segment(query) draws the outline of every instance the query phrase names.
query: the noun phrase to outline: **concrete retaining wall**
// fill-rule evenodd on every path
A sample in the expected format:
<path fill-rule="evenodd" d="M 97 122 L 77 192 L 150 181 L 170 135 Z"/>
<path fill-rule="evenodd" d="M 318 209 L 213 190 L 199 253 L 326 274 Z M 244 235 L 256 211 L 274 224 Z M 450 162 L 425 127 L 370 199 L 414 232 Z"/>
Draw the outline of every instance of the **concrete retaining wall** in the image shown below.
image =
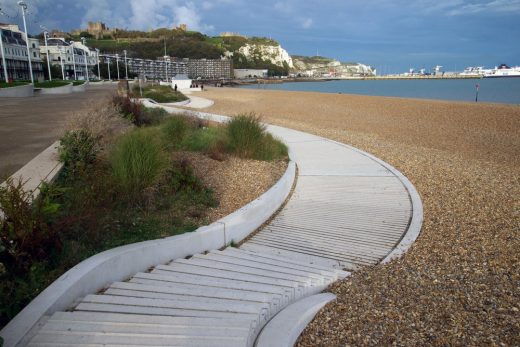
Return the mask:
<path fill-rule="evenodd" d="M 42 95 L 47 95 L 64 94 L 68 94 L 72 93 L 73 89 L 73 87 L 72 83 L 69 84 L 61 87 L 51 88 L 40 88 L 38 92 Z"/>
<path fill-rule="evenodd" d="M 34 94 L 34 89 L 32 84 L 29 84 L 25 85 L 16 87 L 2 88 L 0 90 L 0 97 L 32 97 Z"/>

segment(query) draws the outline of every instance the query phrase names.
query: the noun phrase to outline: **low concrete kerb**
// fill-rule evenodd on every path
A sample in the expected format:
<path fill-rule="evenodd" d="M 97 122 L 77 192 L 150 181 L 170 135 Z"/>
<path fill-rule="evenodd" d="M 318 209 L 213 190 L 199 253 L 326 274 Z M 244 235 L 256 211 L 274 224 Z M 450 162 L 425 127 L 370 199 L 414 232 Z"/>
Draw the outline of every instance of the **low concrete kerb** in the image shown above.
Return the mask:
<path fill-rule="evenodd" d="M 324 293 L 311 296 L 296 302 L 284 309 L 273 318 L 269 322 L 263 329 L 256 340 L 255 347 L 292 347 L 295 343 L 300 335 L 315 316 L 326 304 L 336 299 L 335 295 L 331 293 Z"/>
<path fill-rule="evenodd" d="M 288 197 L 296 175 L 296 163 L 290 162 L 286 172 L 278 182 L 266 192 L 258 198 L 232 214 L 210 225 L 202 227 L 193 232 L 158 240 L 147 241 L 120 247 L 100 253 L 80 263 L 68 271 L 48 287 L 28 305 L 0 332 L 0 336 L 4 339 L 4 346 L 24 346 L 34 336 L 45 317 L 58 311 L 69 309 L 77 299 L 98 291 L 116 281 L 122 281 L 136 273 L 144 271 L 153 266 L 160 264 L 165 264 L 172 260 L 228 246 L 231 241 L 238 242 L 262 225 L 267 220 L 274 214 Z"/>
<path fill-rule="evenodd" d="M 89 83 L 90 82 L 86 82 L 80 85 L 74 86 L 73 84 L 72 91 L 75 92 L 85 92 Z"/>
<path fill-rule="evenodd" d="M 34 94 L 34 88 L 32 84 L 26 84 L 28 85 L 16 86 L 18 87 L 1 88 L 0 91 L 0 97 L 13 97 L 17 98 L 24 97 L 32 97 Z"/>
<path fill-rule="evenodd" d="M 73 92 L 73 85 L 74 84 L 70 83 L 68 84 L 60 87 L 48 88 L 41 88 L 39 89 L 39 93 L 43 95 L 48 95 L 65 94 L 69 94 Z"/>

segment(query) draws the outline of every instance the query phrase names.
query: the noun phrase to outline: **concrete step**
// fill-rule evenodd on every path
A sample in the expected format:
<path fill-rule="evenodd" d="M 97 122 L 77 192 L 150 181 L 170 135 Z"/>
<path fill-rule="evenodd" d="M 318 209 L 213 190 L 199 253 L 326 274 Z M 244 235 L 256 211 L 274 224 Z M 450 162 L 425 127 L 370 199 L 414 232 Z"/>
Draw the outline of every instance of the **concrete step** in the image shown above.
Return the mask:
<path fill-rule="evenodd" d="M 354 270 L 358 269 L 358 266 L 350 262 L 326 258 L 318 254 L 301 253 L 288 249 L 281 248 L 274 245 L 264 245 L 251 242 L 247 242 L 241 246 L 241 250 L 250 251 L 289 259 L 295 261 L 307 263 L 317 266 L 334 269 L 343 270 L 343 269 Z"/>
<path fill-rule="evenodd" d="M 245 300 L 238 297 L 234 299 L 220 299 L 195 296 L 191 296 L 154 292 L 129 290 L 123 289 L 109 288 L 103 293 L 104 295 L 119 296 L 137 298 L 141 298 L 160 299 L 174 301 L 182 301 L 202 303 L 208 304 L 231 305 L 237 304 L 248 305 L 256 307 L 258 311 L 265 310 L 271 311 L 271 306 L 265 303 Z"/>
<path fill-rule="evenodd" d="M 265 271 L 269 271 L 281 274 L 286 274 L 295 276 L 308 277 L 314 280 L 319 284 L 323 284 L 334 279 L 332 276 L 320 275 L 313 272 L 299 270 L 284 266 L 284 264 L 280 262 L 276 265 L 272 264 L 268 264 L 261 262 L 248 259 L 234 257 L 231 255 L 218 251 L 213 251 L 205 255 L 197 255 L 196 257 L 207 259 L 228 264 L 235 264 Z"/>
<path fill-rule="evenodd" d="M 303 291 L 298 282 L 251 275 L 230 271 L 214 269 L 189 264 L 179 263 L 171 263 L 173 264 L 157 266 L 154 272 L 159 270 L 167 272 L 170 271 L 175 271 L 180 273 L 195 274 L 213 278 L 239 280 L 252 283 L 266 284 L 283 288 L 293 291 L 296 295 Z"/>
<path fill-rule="evenodd" d="M 249 250 L 243 247 L 239 248 L 228 247 L 222 252 L 233 254 L 239 256 L 243 256 L 252 257 L 256 260 L 257 259 L 262 259 L 258 261 L 269 261 L 280 262 L 284 263 L 288 266 L 296 266 L 296 268 L 304 269 L 308 270 L 312 269 L 318 273 L 330 274 L 334 274 L 340 278 L 348 277 L 350 274 L 350 272 L 345 271 L 329 266 L 323 266 L 316 264 L 304 261 L 300 261 L 292 258 L 280 256 L 266 252 L 263 252 L 259 250 Z M 248 244 L 244 244 L 245 247 Z"/>
<path fill-rule="evenodd" d="M 262 269 L 257 267 L 253 267 L 248 264 L 239 264 L 239 262 L 232 263 L 228 261 L 226 262 L 216 257 L 212 258 L 210 256 L 198 255 L 194 255 L 190 260 L 177 260 L 171 263 L 195 264 L 199 266 L 222 270 L 230 271 L 247 274 L 298 282 L 305 286 L 316 284 L 323 284 L 323 278 L 315 278 L 308 276 L 304 276 L 300 274 L 297 275 L 280 272 L 275 272 L 271 270 Z"/>
<path fill-rule="evenodd" d="M 85 332 L 42 331 L 35 336 L 31 341 L 30 346 L 41 346 L 46 344 L 50 344 L 54 346 L 67 345 L 80 346 L 89 345 L 101 345 L 105 346 L 108 344 L 120 346 L 182 346 L 205 347 L 221 346 L 226 347 L 232 346 L 241 347 L 246 346 L 249 337 L 201 337 L 177 335 L 143 334 L 125 334 L 98 332 L 89 333 Z"/>
<path fill-rule="evenodd" d="M 153 285 L 157 285 L 174 286 L 178 284 L 185 284 L 205 286 L 209 288 L 215 288 L 221 290 L 242 290 L 260 293 L 267 295 L 273 295 L 280 299 L 281 303 L 286 303 L 293 299 L 293 290 L 277 286 L 254 283 L 232 279 L 227 279 L 209 278 L 204 276 L 193 274 L 180 273 L 172 271 L 164 271 L 155 269 L 150 273 L 138 273 L 128 282 L 133 283 L 141 283 Z"/>

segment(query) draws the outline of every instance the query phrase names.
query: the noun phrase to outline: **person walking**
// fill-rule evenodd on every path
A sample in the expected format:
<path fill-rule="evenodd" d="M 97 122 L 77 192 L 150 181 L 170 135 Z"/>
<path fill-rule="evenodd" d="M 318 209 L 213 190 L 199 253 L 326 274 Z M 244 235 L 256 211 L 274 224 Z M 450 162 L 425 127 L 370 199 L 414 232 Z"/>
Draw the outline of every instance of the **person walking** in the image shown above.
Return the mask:
<path fill-rule="evenodd" d="M 174 91 L 177 92 L 178 87 L 176 83 L 174 86 Z"/>

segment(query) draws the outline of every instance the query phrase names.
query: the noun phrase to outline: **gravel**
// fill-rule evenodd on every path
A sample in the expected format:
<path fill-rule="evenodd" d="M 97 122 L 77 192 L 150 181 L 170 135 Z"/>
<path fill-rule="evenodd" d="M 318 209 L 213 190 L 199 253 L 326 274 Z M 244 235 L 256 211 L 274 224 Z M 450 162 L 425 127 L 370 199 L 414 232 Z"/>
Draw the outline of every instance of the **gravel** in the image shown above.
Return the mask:
<path fill-rule="evenodd" d="M 482 104 L 314 93 L 226 89 L 212 89 L 204 95 L 217 102 L 208 112 L 233 115 L 242 112 L 254 111 L 268 122 L 312 133 L 350 144 L 375 155 L 393 165 L 408 177 L 420 193 L 424 205 L 425 219 L 420 237 L 404 257 L 389 264 L 363 268 L 348 279 L 335 283 L 330 289 L 339 299 L 324 308 L 307 328 L 298 341 L 298 346 L 351 346 L 368 345 L 431 346 L 464 345 L 520 346 L 520 107 L 516 105 Z"/>
<path fill-rule="evenodd" d="M 257 198 L 273 186 L 283 175 L 288 167 L 286 161 L 274 161 L 270 162 L 237 158 L 229 156 L 222 161 L 212 159 L 202 154 L 190 152 L 181 154 L 188 160 L 195 173 L 203 182 L 207 186 L 213 189 L 216 198 L 219 203 L 217 207 L 210 208 L 205 218 L 208 222 L 213 222 L 234 212 Z"/>

